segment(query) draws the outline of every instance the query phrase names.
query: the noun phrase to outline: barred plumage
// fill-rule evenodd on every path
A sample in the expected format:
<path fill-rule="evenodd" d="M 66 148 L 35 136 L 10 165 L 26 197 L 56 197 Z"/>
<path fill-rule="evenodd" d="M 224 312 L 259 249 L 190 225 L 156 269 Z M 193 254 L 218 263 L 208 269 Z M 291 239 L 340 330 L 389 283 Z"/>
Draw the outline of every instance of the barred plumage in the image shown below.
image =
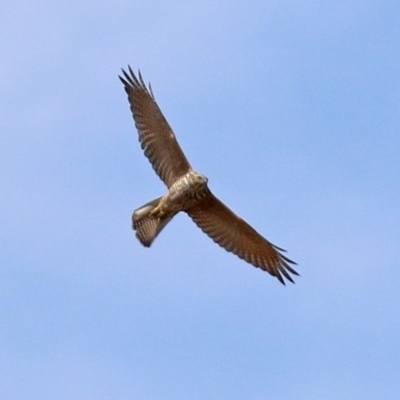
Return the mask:
<path fill-rule="evenodd" d="M 200 229 L 210 237 L 217 244 L 253 265 L 275 276 L 281 283 L 285 284 L 284 278 L 294 283 L 290 274 L 299 275 L 290 265 L 297 264 L 281 253 L 285 251 L 264 238 L 242 219 L 235 214 L 212 194 L 207 184 L 207 178 L 195 172 L 190 165 L 179 145 L 172 130 L 164 117 L 155 100 L 151 87 L 147 88 L 140 73 L 137 78 L 129 66 L 129 74 L 123 70 L 123 77 L 119 77 L 124 85 L 129 100 L 132 113 L 139 136 L 141 147 L 158 175 L 168 187 L 168 191 L 166 195 L 150 202 L 135 211 L 132 217 L 132 225 L 140 242 L 145 246 L 149 247 L 160 232 L 178 212 L 183 211 L 187 213 Z"/>

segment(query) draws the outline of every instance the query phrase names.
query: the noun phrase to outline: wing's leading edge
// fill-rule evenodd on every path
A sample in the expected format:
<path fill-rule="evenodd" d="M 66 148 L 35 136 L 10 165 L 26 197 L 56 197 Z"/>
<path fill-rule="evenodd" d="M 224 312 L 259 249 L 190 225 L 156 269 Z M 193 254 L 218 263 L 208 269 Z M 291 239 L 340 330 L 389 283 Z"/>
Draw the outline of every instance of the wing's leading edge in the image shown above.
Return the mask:
<path fill-rule="evenodd" d="M 191 167 L 176 139 L 175 135 L 161 111 L 156 102 L 150 86 L 147 88 L 139 71 L 137 78 L 131 69 L 128 65 L 129 73 L 123 70 L 123 77 L 119 76 L 120 80 L 124 85 L 129 101 L 135 124 L 139 134 L 139 140 L 146 156 L 159 176 L 164 182 L 169 187 L 180 177 L 187 173 Z"/>

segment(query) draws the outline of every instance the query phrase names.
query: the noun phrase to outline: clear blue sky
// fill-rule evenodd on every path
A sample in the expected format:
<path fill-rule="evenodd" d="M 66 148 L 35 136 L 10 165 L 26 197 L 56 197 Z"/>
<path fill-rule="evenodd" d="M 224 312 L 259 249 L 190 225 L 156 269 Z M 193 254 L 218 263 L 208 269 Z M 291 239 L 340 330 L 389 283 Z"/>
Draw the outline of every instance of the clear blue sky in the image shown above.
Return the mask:
<path fill-rule="evenodd" d="M 0 6 L 0 133 L 1 137 L 0 178 L 0 398 L 42 400 L 164 399 L 393 400 L 400 397 L 400 3 L 396 1 L 138 1 L 30 1 L 4 2 Z M 130 223 L 132 210 L 166 191 L 140 150 L 126 96 L 117 76 L 128 63 L 151 83 L 157 100 L 194 168 L 209 177 L 210 187 L 226 204 L 299 263 L 297 284 L 284 287 L 277 280 L 217 247 L 184 215 L 179 215 L 148 250 L 135 239 Z"/>

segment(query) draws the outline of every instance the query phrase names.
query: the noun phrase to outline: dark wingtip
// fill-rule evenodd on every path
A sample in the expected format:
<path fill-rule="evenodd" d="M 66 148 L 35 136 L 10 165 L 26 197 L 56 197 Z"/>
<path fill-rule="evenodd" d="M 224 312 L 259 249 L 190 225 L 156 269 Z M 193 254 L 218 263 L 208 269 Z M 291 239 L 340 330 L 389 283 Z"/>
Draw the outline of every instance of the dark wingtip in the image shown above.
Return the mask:
<path fill-rule="evenodd" d="M 127 72 L 122 68 L 121 69 L 123 76 L 119 75 L 118 76 L 118 77 L 122 83 L 125 87 L 126 88 L 130 86 L 131 86 L 131 79 Z M 129 64 L 128 67 L 130 70 Z"/>
<path fill-rule="evenodd" d="M 286 284 L 284 280 L 280 274 L 278 273 L 276 276 L 277 278 L 280 282 L 282 284 L 285 286 L 286 286 Z"/>
<path fill-rule="evenodd" d="M 122 76 L 118 75 L 119 78 L 125 87 L 128 94 L 131 89 L 135 89 L 144 90 L 148 94 L 149 94 L 152 99 L 155 100 L 155 98 L 151 87 L 149 82 L 148 88 L 144 82 L 140 69 L 139 68 L 138 72 L 136 76 L 129 64 L 128 63 L 127 72 L 121 67 L 122 72 Z"/>
<path fill-rule="evenodd" d="M 289 265 L 288 262 L 290 262 L 297 265 L 296 263 L 292 261 L 281 255 L 282 258 L 279 265 L 277 273 L 277 277 L 281 283 L 285 284 L 283 277 L 285 278 L 292 283 L 295 284 L 295 282 L 291 276 L 289 275 L 292 274 L 297 276 L 301 275 Z"/>
<path fill-rule="evenodd" d="M 124 78 L 119 75 L 118 76 L 118 77 L 124 86 L 127 86 L 128 84 L 128 83 Z M 124 72 L 126 71 L 121 70 Z"/>

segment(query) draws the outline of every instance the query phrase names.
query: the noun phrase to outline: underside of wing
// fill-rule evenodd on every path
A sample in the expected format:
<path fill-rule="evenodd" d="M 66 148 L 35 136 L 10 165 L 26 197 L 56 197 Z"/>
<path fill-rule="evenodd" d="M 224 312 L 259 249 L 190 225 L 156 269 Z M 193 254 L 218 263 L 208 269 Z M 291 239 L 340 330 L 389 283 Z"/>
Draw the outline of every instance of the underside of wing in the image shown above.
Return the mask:
<path fill-rule="evenodd" d="M 218 199 L 212 194 L 211 194 L 186 212 L 192 219 L 211 239 L 222 247 L 248 262 L 254 266 L 266 271 L 278 278 L 281 283 L 285 284 L 284 277 L 294 284 L 293 278 L 288 274 L 299 275 L 289 264 L 297 264 L 282 254 L 284 250 L 272 244 L 264 238 L 242 219 L 235 214 Z"/>
<path fill-rule="evenodd" d="M 191 167 L 179 145 L 171 128 L 162 113 L 156 102 L 150 86 L 149 90 L 144 83 L 140 73 L 140 71 L 137 78 L 129 66 L 129 73 L 122 70 L 124 77 L 118 76 L 124 85 L 129 101 L 135 124 L 139 134 L 139 139 L 142 149 L 152 165 L 155 171 L 168 187 L 172 185 L 177 179 L 187 173 Z"/>

